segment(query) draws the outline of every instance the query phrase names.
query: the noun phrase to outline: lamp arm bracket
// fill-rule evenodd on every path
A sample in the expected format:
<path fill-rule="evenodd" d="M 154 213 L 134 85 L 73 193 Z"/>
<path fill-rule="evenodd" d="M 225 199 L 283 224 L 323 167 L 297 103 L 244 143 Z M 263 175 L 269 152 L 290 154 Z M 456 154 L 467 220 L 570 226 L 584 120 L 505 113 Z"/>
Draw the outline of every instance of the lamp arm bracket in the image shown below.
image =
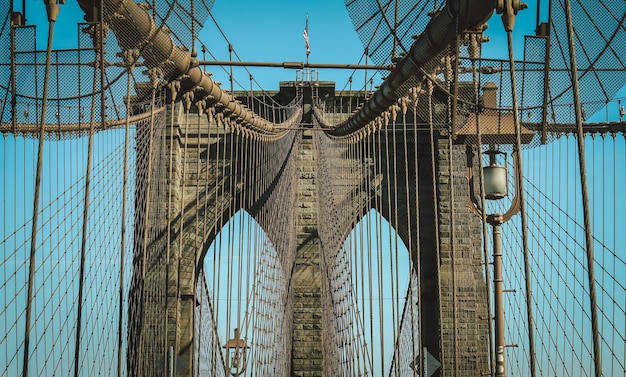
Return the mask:
<path fill-rule="evenodd" d="M 503 214 L 503 218 L 504 222 L 508 221 L 509 219 L 520 211 L 521 207 L 521 199 L 520 178 L 521 174 L 517 171 L 518 167 L 517 160 L 517 152 L 513 152 L 512 155 L 515 173 L 515 195 L 508 210 Z"/>
<path fill-rule="evenodd" d="M 474 183 L 473 170 L 471 166 L 467 166 L 467 172 L 466 177 L 468 181 L 468 199 L 466 205 L 470 210 L 474 214 L 479 217 L 483 218 L 483 211 L 480 207 L 479 202 L 475 196 L 474 187 Z"/>

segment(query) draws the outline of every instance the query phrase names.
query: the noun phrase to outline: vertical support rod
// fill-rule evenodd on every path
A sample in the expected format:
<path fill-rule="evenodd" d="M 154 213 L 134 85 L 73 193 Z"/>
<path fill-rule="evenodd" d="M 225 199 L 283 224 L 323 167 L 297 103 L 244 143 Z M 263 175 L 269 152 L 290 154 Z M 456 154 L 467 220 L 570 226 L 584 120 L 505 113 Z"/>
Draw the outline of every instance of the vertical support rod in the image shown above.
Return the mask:
<path fill-rule="evenodd" d="M 450 212 L 450 234 L 449 238 L 450 266 L 451 273 L 452 295 L 453 337 L 454 372 L 455 377 L 459 375 L 459 359 L 458 355 L 459 351 L 458 336 L 457 297 L 456 266 L 456 253 L 455 242 L 456 238 L 455 231 L 455 214 L 454 195 L 453 148 L 453 125 L 451 125 L 448 131 L 448 150 L 449 188 Z M 456 102 L 456 97 L 453 101 Z"/>
<path fill-rule="evenodd" d="M 196 22 L 195 13 L 195 1 L 191 0 L 191 20 L 190 18 L 191 24 L 191 46 L 192 44 L 191 53 L 191 57 L 195 58 L 198 56 L 196 46 L 196 33 L 195 26 Z"/>
<path fill-rule="evenodd" d="M 367 68 L 364 71 L 364 104 L 367 100 L 367 86 L 368 76 L 368 72 Z M 365 65 L 367 66 L 368 64 L 368 47 L 365 47 L 364 53 L 365 55 Z M 358 103 L 357 106 L 358 108 Z"/>
<path fill-rule="evenodd" d="M 436 154 L 439 148 L 436 142 L 439 139 L 435 135 L 433 113 L 433 96 L 434 84 L 429 79 L 428 84 L 428 115 L 430 146 L 430 161 L 432 180 L 434 222 L 435 246 L 436 261 L 441 261 L 441 238 L 439 230 L 440 218 L 437 181 L 436 162 Z M 436 278 L 437 290 L 437 306 L 438 310 L 437 314 L 438 320 L 438 343 L 440 360 L 444 360 L 446 356 L 445 349 L 443 342 L 443 333 L 441 299 L 442 295 L 441 282 L 441 266 L 438 265 Z M 440 373 L 442 377 L 446 376 L 445 370 Z"/>
<path fill-rule="evenodd" d="M 494 301 L 495 331 L 495 364 L 496 362 L 495 373 L 495 377 L 502 377 L 506 376 L 505 359 L 504 348 L 505 350 L 505 338 L 503 294 L 502 258 L 500 223 L 492 223 L 493 231 L 493 266 L 494 276 L 493 280 L 494 284 Z"/>
<path fill-rule="evenodd" d="M 105 39 L 106 35 L 104 25 L 104 11 L 103 0 L 95 0 L 98 4 L 98 17 L 99 21 L 98 25 L 99 27 L 98 36 L 99 36 L 97 48 L 100 50 L 100 59 L 99 63 L 100 73 L 100 90 L 101 106 L 100 110 L 101 118 L 101 123 L 102 129 L 105 129 L 106 117 L 106 100 L 105 91 L 106 87 L 105 62 L 105 53 L 104 49 Z"/>
<path fill-rule="evenodd" d="M 253 75 L 251 74 L 249 74 L 250 88 L 250 94 L 249 98 L 250 98 L 248 106 L 254 113 L 254 100 L 253 81 Z"/>
<path fill-rule="evenodd" d="M 412 110 L 413 116 L 413 131 L 415 178 L 414 185 L 415 199 L 414 206 L 415 210 L 414 215 L 416 220 L 416 224 L 414 230 L 416 236 L 414 241 L 415 249 L 415 271 L 418 277 L 416 284 L 417 294 L 418 299 L 417 304 L 417 309 L 418 345 L 417 352 L 425 348 L 423 345 L 423 325 L 421 316 L 423 304 L 422 293 L 422 286 L 421 282 L 422 272 L 421 259 L 422 251 L 420 245 L 421 228 L 420 217 L 419 185 L 418 160 L 418 147 L 417 114 L 417 104 L 419 97 L 418 88 L 414 88 L 412 98 L 413 106 Z M 417 375 L 421 376 L 424 372 L 424 363 L 422 362 L 415 371 L 420 373 L 414 373 L 414 377 Z M 412 306 L 412 316 L 414 308 Z M 414 344 L 412 349 L 415 349 Z"/>
<path fill-rule="evenodd" d="M 229 70 L 230 70 L 229 75 L 230 87 L 230 91 L 231 97 L 235 98 L 234 97 L 234 92 L 233 73 L 233 67 L 231 63 Z M 229 61 L 232 62 L 233 46 L 229 43 L 228 47 L 229 55 Z"/>
<path fill-rule="evenodd" d="M 201 130 L 202 116 L 205 110 L 205 100 L 201 100 L 195 103 L 198 112 L 197 129 L 197 143 L 196 180 L 196 195 L 195 204 L 197 208 L 200 202 L 201 149 Z M 200 223 L 199 214 L 200 210 L 196 208 L 195 212 L 194 247 L 194 253 L 193 276 L 197 279 L 197 273 L 196 268 L 198 259 L 198 249 L 203 247 L 203 241 L 204 237 L 200 235 Z M 196 314 L 197 288 L 196 279 L 194 279 L 193 288 L 193 301 L 191 313 L 192 321 L 192 339 L 190 347 L 191 348 L 192 356 L 190 360 L 193 366 L 193 352 L 195 352 L 195 333 Z M 208 131 L 207 131 L 207 150 L 209 146 Z M 199 368 L 200 360 L 198 357 L 196 367 Z M 198 348 L 198 355 L 200 353 Z"/>
<path fill-rule="evenodd" d="M 538 28 L 540 22 L 541 6 L 541 0 L 537 0 L 536 9 L 535 27 Z"/>
<path fill-rule="evenodd" d="M 459 83 L 458 78 L 459 74 L 460 54 L 460 50 L 461 34 L 458 32 L 455 41 L 455 51 L 454 74 L 454 83 L 452 101 L 451 124 L 450 130 L 452 139 L 456 139 L 456 123 L 458 104 L 458 89 Z"/>
<path fill-rule="evenodd" d="M 589 292 L 593 346 L 595 375 L 597 377 L 602 376 L 601 352 L 601 346 L 598 325 L 598 314 L 596 294 L 596 283 L 594 269 L 594 256 L 593 239 L 589 204 L 584 142 L 584 135 L 582 125 L 582 111 L 578 81 L 578 77 L 576 57 L 574 41 L 574 34 L 570 0 L 565 0 L 565 8 L 571 69 L 571 79 L 573 92 L 577 130 L 577 136 L 583 209 L 587 255 Z"/>
<path fill-rule="evenodd" d="M 123 336 L 123 313 L 124 291 L 125 250 L 126 246 L 125 240 L 126 236 L 126 221 L 127 199 L 128 166 L 129 154 L 130 113 L 131 99 L 130 93 L 131 89 L 131 81 L 134 65 L 135 56 L 130 55 L 132 50 L 127 50 L 127 62 L 128 66 L 127 89 L 126 115 L 124 153 L 123 164 L 124 164 L 123 171 L 122 203 L 121 218 L 121 226 L 120 275 L 119 292 L 118 333 L 118 377 L 122 377 L 122 358 Z"/>
<path fill-rule="evenodd" d="M 547 115 L 549 100 L 548 102 L 549 90 L 550 56 L 550 38 L 548 35 L 546 43 L 546 54 L 544 66 L 544 86 L 543 99 L 542 112 L 541 135 L 541 143 L 546 145 L 547 141 Z"/>
<path fill-rule="evenodd" d="M 490 276 L 488 259 L 489 252 L 486 240 L 488 239 L 487 216 L 484 210 L 486 208 L 485 195 L 483 162 L 482 141 L 482 135 L 480 127 L 480 113 L 478 107 L 476 107 L 476 124 L 477 146 L 479 173 L 480 201 L 481 213 L 483 240 L 483 246 L 484 272 L 486 277 Z M 494 354 L 493 323 L 491 304 L 491 286 L 487 277 L 485 286 L 485 290 L 487 301 L 488 327 L 489 337 L 489 376 L 493 377 L 495 361 L 493 359 Z M 474 88 L 474 100 L 477 104 L 479 100 L 479 81 L 477 75 L 476 59 L 472 59 L 472 69 Z M 474 34 L 473 37 L 476 42 L 481 34 Z M 490 153 L 489 157 L 495 159 L 495 155 Z M 481 45 L 477 43 L 477 53 Z M 468 147 L 468 152 L 473 150 Z M 473 157 L 470 161 L 473 161 Z"/>
<path fill-rule="evenodd" d="M 458 97 L 458 71 L 460 36 L 457 29 L 457 35 L 455 41 L 456 52 L 455 50 L 454 75 L 452 104 L 448 103 L 448 109 L 452 109 L 448 113 L 448 119 L 450 122 L 448 129 L 448 159 L 449 181 L 450 219 L 450 231 L 449 242 L 450 264 L 452 291 L 453 342 L 454 376 L 459 376 L 458 339 L 457 295 L 456 276 L 455 228 L 454 185 L 453 160 L 453 139 L 455 136 L 455 128 Z M 451 75 L 450 57 L 446 55 L 446 63 L 445 68 L 448 74 L 447 83 L 449 91 L 449 86 L 451 82 Z"/>
<path fill-rule="evenodd" d="M 55 22 L 60 8 L 57 4 L 55 0 L 49 0 L 46 4 L 49 24 L 43 92 L 41 121 L 39 131 L 39 135 L 37 161 L 35 180 L 35 185 L 31 239 L 29 262 L 29 274 L 27 290 L 27 298 L 25 318 L 24 348 L 23 359 L 23 371 L 22 376 L 27 377 L 28 373 L 31 321 L 32 311 L 33 291 L 35 268 L 35 258 L 37 243 L 37 235 L 39 204 L 41 184 L 41 177 L 43 166 L 44 130 L 46 119 L 48 93 L 53 35 Z"/>
<path fill-rule="evenodd" d="M 168 195 L 167 208 L 167 227 L 166 256 L 165 307 L 164 326 L 166 347 L 170 342 L 169 318 L 170 306 L 170 282 L 171 256 L 172 218 L 173 174 L 173 169 L 174 127 L 174 119 L 176 114 L 175 107 L 175 102 L 180 84 L 179 82 L 175 81 L 169 84 L 170 94 L 170 99 L 169 152 L 168 181 L 168 186 L 167 191 Z M 174 357 L 171 354 L 168 360 L 168 368 L 173 368 L 171 359 Z M 173 353 L 173 348 L 170 344 L 168 351 Z"/>
<path fill-rule="evenodd" d="M 510 73 L 513 108 L 513 118 L 514 122 L 516 139 L 515 144 L 515 150 L 517 154 L 515 161 L 515 172 L 517 185 L 516 189 L 520 198 L 520 206 L 522 238 L 523 254 L 525 274 L 526 307 L 527 311 L 527 325 L 529 348 L 530 377 L 535 377 L 536 369 L 536 357 L 534 335 L 534 321 L 532 313 L 532 290 L 531 281 L 530 260 L 528 244 L 528 227 L 527 223 L 525 195 L 523 173 L 523 160 L 521 146 L 521 126 L 519 118 L 519 111 L 518 107 L 515 66 L 513 47 L 512 30 L 507 28 L 507 38 L 509 54 Z"/>
<path fill-rule="evenodd" d="M 352 92 L 352 76 L 350 76 L 349 79 L 349 100 L 348 115 L 349 117 L 352 113 L 352 103 L 353 99 Z"/>
<path fill-rule="evenodd" d="M 550 29 L 552 6 L 552 0 L 549 0 L 548 9 L 548 35 L 544 37 L 548 40 L 546 40 L 546 52 L 544 68 L 544 87 L 542 113 L 541 141 L 542 145 L 543 144 L 547 143 L 547 119 L 549 88 L 550 60 L 551 42 L 550 34 L 549 33 Z M 537 23 L 539 22 L 539 17 Z"/>
<path fill-rule="evenodd" d="M 153 146 L 155 115 L 155 108 L 156 92 L 158 88 L 160 68 L 153 68 L 148 71 L 152 88 L 150 123 L 148 137 L 148 156 L 145 188 L 144 223 L 144 227 L 142 236 L 141 267 L 141 295 L 145 295 L 145 282 L 148 247 L 148 241 L 150 226 L 150 200 L 152 180 L 152 168 Z M 143 352 L 143 344 L 144 340 L 143 331 L 140 327 L 138 336 L 139 352 Z M 138 375 L 142 375 L 143 362 L 141 361 L 137 365 Z M 142 303 L 139 315 L 142 322 L 144 321 L 144 310 Z"/>
<path fill-rule="evenodd" d="M 183 160 L 181 163 L 180 188 L 179 224 L 178 247 L 175 258 L 176 284 L 175 302 L 174 341 L 175 348 L 174 351 L 174 365 L 178 357 L 180 357 L 181 348 L 180 344 L 181 330 L 179 323 L 181 316 L 181 259 L 183 258 L 184 242 L 185 218 L 185 198 L 184 194 L 185 190 L 186 170 L 187 163 Z M 184 143 L 183 150 L 179 152 L 181 156 L 186 156 L 188 144 L 189 120 L 189 115 L 193 99 L 193 92 L 188 92 L 183 95 L 185 112 L 184 129 Z"/>
<path fill-rule="evenodd" d="M 93 94 L 91 107 L 90 126 L 88 140 L 88 151 L 85 178 L 85 190 L 83 212 L 83 219 L 81 241 L 79 273 L 79 287 L 77 304 L 76 331 L 75 342 L 74 346 L 75 350 L 74 359 L 74 376 L 79 377 L 81 336 L 82 328 L 82 317 L 84 289 L 84 274 L 86 255 L 88 231 L 91 179 L 91 170 L 93 154 L 93 143 L 95 128 L 95 102 L 96 96 Z M 104 55 L 102 40 L 104 36 L 103 33 L 102 20 L 98 24 L 93 24 L 94 30 L 94 47 L 96 47 L 96 54 L 100 60 L 100 67 L 94 67 L 93 84 L 94 94 L 98 77 L 98 69 L 103 69 L 102 66 Z M 104 87 L 101 86 L 101 116 L 104 112 Z M 102 70 L 100 74 L 102 83 L 104 73 Z M 95 46 L 97 42 L 98 46 Z"/>
<path fill-rule="evenodd" d="M 398 5 L 398 0 L 395 0 L 394 15 L 394 20 L 393 39 L 393 43 L 392 56 L 394 59 L 397 55 L 397 49 L 398 39 L 397 35 L 398 27 L 398 9 L 399 3 Z"/>

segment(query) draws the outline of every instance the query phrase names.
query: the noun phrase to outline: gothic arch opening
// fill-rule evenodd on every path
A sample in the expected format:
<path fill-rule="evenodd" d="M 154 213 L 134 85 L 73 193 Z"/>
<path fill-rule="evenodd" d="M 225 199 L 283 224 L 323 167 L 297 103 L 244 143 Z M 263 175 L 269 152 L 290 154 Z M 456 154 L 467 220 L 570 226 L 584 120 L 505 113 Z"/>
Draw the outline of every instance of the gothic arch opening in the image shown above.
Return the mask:
<path fill-rule="evenodd" d="M 347 363 L 353 370 L 371 375 L 398 375 L 404 373 L 412 373 L 411 366 L 419 353 L 418 328 L 418 303 L 417 276 L 413 269 L 408 250 L 397 232 L 379 211 L 371 209 L 360 219 L 334 254 L 329 250 L 324 250 L 322 259 L 323 269 L 327 284 L 322 285 L 327 289 L 321 296 L 328 302 L 327 321 L 333 324 L 334 333 L 327 331 L 326 347 L 337 349 L 337 355 L 333 359 L 338 361 L 336 367 L 340 371 Z M 320 234 L 323 246 L 325 237 Z M 335 366 L 330 366 L 331 373 Z"/>
<path fill-rule="evenodd" d="M 288 267 L 266 233 L 251 215 L 244 210 L 238 210 L 221 228 L 206 251 L 196 285 L 197 304 L 195 326 L 195 368 L 200 375 L 229 375 L 229 371 L 246 370 L 246 374 L 270 375 L 277 370 L 287 371 L 289 363 L 291 337 L 291 301 L 288 289 L 289 278 L 286 274 Z M 240 344 L 241 349 L 228 349 L 223 346 Z M 240 353 L 240 360 L 234 357 L 234 353 Z M 236 341 L 236 328 L 240 342 Z"/>

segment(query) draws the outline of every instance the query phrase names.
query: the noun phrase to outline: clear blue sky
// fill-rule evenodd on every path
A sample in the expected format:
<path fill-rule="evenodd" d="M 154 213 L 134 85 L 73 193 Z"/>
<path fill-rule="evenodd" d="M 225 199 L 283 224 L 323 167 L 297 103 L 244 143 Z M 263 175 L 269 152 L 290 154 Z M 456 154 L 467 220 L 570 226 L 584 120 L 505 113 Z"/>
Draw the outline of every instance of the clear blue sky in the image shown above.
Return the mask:
<path fill-rule="evenodd" d="M 303 35 L 307 12 L 309 16 L 309 35 L 311 50 L 309 61 L 313 63 L 357 63 L 363 54 L 363 47 L 353 27 L 343 1 L 338 0 L 298 1 L 285 0 L 266 2 L 249 0 L 239 1 L 235 3 L 217 0 L 213 10 L 213 14 L 242 60 L 278 62 L 289 61 L 306 61 L 306 53 Z M 277 88 L 279 80 L 295 80 L 295 71 L 278 68 L 257 68 L 250 71 L 263 87 L 269 89 Z M 201 39 L 219 60 L 229 60 L 227 45 L 215 29 L 213 22 L 209 19 L 201 35 Z M 336 81 L 339 88 L 343 87 L 352 72 L 347 70 L 324 70 L 319 72 L 319 79 Z M 249 83 L 248 76 L 245 72 L 239 76 L 248 88 Z M 220 69 L 216 67 L 209 67 L 216 76 L 220 77 Z M 226 86 L 227 80 L 225 76 L 222 81 Z"/>

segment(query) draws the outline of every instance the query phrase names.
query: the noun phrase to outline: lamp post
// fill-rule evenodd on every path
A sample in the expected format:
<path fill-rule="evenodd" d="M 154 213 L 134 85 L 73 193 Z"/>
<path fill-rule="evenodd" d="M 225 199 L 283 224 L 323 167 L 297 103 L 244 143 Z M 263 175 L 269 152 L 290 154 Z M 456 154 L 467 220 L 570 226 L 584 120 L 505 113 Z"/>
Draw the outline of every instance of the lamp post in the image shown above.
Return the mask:
<path fill-rule="evenodd" d="M 495 372 L 495 376 L 505 376 L 505 360 L 504 349 L 505 345 L 504 330 L 504 316 L 503 293 L 502 262 L 501 237 L 500 230 L 500 226 L 503 222 L 502 215 L 498 214 L 487 216 L 487 220 L 492 227 L 493 231 L 493 252 L 494 294 L 495 338 L 495 361 L 496 365 Z"/>
<path fill-rule="evenodd" d="M 228 350 L 227 365 L 227 369 L 229 369 L 231 375 L 237 377 L 241 376 L 245 372 L 247 365 L 247 351 L 249 348 L 246 343 L 246 339 L 241 339 L 241 333 L 239 329 L 235 327 L 234 332 L 234 338 L 228 340 L 228 342 L 222 347 Z"/>
<path fill-rule="evenodd" d="M 493 246 L 494 320 L 495 350 L 495 376 L 500 377 L 506 376 L 505 352 L 504 319 L 503 289 L 501 235 L 500 226 L 520 210 L 519 195 L 519 185 L 517 181 L 517 174 L 515 174 L 516 179 L 515 186 L 515 195 L 509 208 L 505 213 L 494 213 L 485 216 L 487 223 L 492 226 Z M 482 168 L 484 196 L 486 200 L 500 200 L 508 195 L 508 181 L 507 177 L 508 163 L 504 165 L 498 165 L 497 156 L 503 156 L 506 162 L 506 153 L 491 149 L 483 154 L 489 155 L 489 165 Z M 470 207 L 476 215 L 483 217 L 485 208 L 481 208 L 482 204 L 476 197 L 473 187 L 473 174 L 471 165 L 468 169 Z M 514 152 L 511 157 L 517 158 Z"/>

